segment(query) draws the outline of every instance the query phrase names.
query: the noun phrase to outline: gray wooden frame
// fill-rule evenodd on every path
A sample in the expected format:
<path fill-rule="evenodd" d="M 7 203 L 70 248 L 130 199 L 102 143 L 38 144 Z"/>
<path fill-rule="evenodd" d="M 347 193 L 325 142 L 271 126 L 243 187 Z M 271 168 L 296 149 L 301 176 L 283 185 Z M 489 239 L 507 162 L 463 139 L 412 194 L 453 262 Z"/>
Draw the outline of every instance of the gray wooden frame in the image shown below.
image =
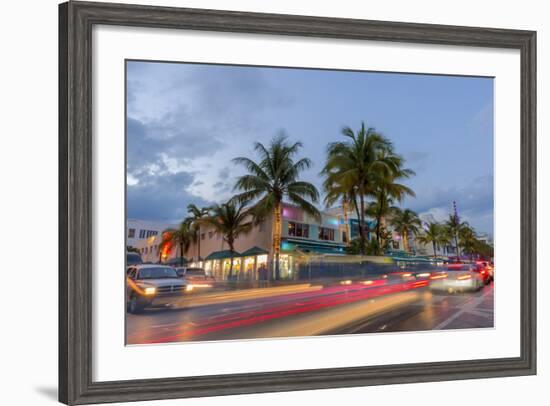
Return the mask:
<path fill-rule="evenodd" d="M 387 22 L 299 16 L 97 3 L 70 2 L 59 5 L 59 401 L 68 404 L 79 404 L 254 393 L 479 378 L 527 375 L 536 374 L 536 32 L 528 31 Z M 519 49 L 521 56 L 521 354 L 518 358 L 485 359 L 462 361 L 238 374 L 211 376 L 105 382 L 92 382 L 92 326 L 91 321 L 92 289 L 92 167 L 91 32 L 94 24 L 217 31 L 402 42 Z"/>

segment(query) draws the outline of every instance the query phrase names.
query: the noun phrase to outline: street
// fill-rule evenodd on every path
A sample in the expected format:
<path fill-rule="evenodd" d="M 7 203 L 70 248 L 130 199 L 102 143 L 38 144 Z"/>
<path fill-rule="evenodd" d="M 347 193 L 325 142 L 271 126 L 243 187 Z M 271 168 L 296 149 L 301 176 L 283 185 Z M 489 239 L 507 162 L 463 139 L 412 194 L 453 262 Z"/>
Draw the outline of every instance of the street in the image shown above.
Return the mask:
<path fill-rule="evenodd" d="M 344 281 L 339 284 L 327 286 L 306 283 L 281 287 L 201 294 L 189 297 L 177 305 L 150 309 L 139 315 L 127 314 L 127 345 L 193 341 L 203 341 L 343 334 L 493 327 L 494 282 L 476 292 L 447 294 L 434 293 L 428 289 L 428 281 L 412 280 L 397 283 L 380 280 L 358 282 Z"/>

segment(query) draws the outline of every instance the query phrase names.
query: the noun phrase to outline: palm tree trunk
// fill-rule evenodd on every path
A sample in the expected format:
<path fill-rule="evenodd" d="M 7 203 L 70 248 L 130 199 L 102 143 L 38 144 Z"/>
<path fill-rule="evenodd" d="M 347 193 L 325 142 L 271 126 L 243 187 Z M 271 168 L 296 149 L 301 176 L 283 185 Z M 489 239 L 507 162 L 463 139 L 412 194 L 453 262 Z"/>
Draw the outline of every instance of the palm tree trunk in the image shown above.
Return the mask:
<path fill-rule="evenodd" d="M 408 234 L 406 230 L 405 229 L 402 235 L 403 243 L 404 250 L 407 252 L 409 251 L 408 240 Z"/>
<path fill-rule="evenodd" d="M 199 225 L 198 227 L 198 231 L 197 248 L 198 251 L 197 256 L 198 256 L 197 261 L 198 262 L 200 263 L 201 259 L 200 252 L 201 231 L 201 227 Z"/>
<path fill-rule="evenodd" d="M 280 275 L 280 267 L 279 260 L 280 256 L 281 234 L 281 225 L 282 221 L 281 216 L 281 202 L 278 202 L 275 206 L 273 222 L 273 250 L 275 262 L 275 266 L 274 279 L 279 281 Z"/>
<path fill-rule="evenodd" d="M 356 196 L 354 196 L 353 201 L 353 203 L 356 213 L 359 224 L 359 234 L 361 243 L 363 244 L 364 240 L 364 231 L 361 227 L 360 220 L 361 215 L 360 214 L 359 205 L 358 205 Z M 362 249 L 360 252 L 363 253 Z"/>
<path fill-rule="evenodd" d="M 376 221 L 377 221 L 376 230 L 376 237 L 379 251 L 381 248 L 381 237 L 382 217 L 383 206 L 384 204 L 383 197 L 381 194 L 378 198 L 378 209 Z"/>
<path fill-rule="evenodd" d="M 234 254 L 233 256 L 234 248 L 234 241 L 231 239 L 227 241 L 230 252 L 230 267 L 228 275 L 228 280 L 231 280 L 233 275 L 233 270 Z"/>
<path fill-rule="evenodd" d="M 433 244 L 434 258 L 435 260 L 437 257 L 436 248 L 436 244 L 434 240 L 432 243 Z"/>
<path fill-rule="evenodd" d="M 347 197 L 345 198 L 344 198 L 342 203 L 343 211 L 343 216 L 345 225 L 346 239 L 347 237 L 346 245 L 349 246 L 350 240 L 349 220 L 348 217 L 348 201 Z"/>
<path fill-rule="evenodd" d="M 364 235 L 365 213 L 365 207 L 364 196 L 362 192 L 360 194 L 360 206 L 361 204 L 360 213 L 360 222 L 359 226 L 360 232 L 361 247 L 360 251 L 362 255 L 365 255 L 365 239 Z"/>

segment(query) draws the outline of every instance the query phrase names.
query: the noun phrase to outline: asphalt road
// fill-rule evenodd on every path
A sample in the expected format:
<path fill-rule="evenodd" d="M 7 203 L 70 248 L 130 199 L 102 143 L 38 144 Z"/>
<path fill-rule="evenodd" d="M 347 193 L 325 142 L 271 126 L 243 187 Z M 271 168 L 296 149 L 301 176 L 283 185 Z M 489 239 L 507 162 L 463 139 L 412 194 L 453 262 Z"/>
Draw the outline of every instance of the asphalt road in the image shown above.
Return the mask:
<path fill-rule="evenodd" d="M 494 284 L 488 285 L 478 292 L 447 295 L 433 293 L 426 287 L 427 282 L 411 281 L 394 284 L 385 284 L 379 281 L 369 283 L 332 286 L 328 287 L 304 285 L 280 291 L 245 291 L 202 296 L 194 296 L 178 306 L 148 309 L 141 315 L 127 314 L 127 345 L 191 341 L 209 341 L 229 339 L 243 339 L 342 334 L 443 329 L 483 328 L 493 326 Z"/>

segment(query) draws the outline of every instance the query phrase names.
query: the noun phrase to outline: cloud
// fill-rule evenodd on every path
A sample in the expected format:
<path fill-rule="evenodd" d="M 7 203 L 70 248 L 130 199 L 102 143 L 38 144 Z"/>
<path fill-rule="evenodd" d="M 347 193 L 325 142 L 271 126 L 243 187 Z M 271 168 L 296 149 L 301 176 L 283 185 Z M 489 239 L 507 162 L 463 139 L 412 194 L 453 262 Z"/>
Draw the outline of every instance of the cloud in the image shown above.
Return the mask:
<path fill-rule="evenodd" d="M 242 145 L 251 144 L 261 133 L 270 131 L 262 114 L 288 106 L 290 99 L 287 95 L 267 80 L 262 70 L 215 66 L 206 67 L 193 65 L 146 63 L 128 63 L 127 80 L 127 166 L 128 216 L 150 219 L 182 219 L 186 214 L 186 206 L 190 203 L 201 205 L 211 204 L 213 200 L 223 200 L 229 196 L 233 185 L 232 170 L 227 165 L 229 159 L 241 153 Z"/>
<path fill-rule="evenodd" d="M 211 203 L 188 192 L 187 188 L 193 182 L 194 178 L 193 174 L 182 172 L 172 174 L 165 172 L 156 173 L 142 174 L 139 184 L 131 185 L 127 185 L 127 216 L 133 218 L 141 218 L 162 221 L 175 222 L 180 221 L 187 216 L 187 204 L 194 203 L 204 207 Z"/>
<path fill-rule="evenodd" d="M 439 217 L 445 217 L 450 211 L 452 201 L 456 199 L 461 216 L 481 231 L 492 232 L 493 177 L 475 177 L 476 174 L 492 173 L 492 161 L 487 155 L 491 149 L 490 137 L 483 137 L 492 126 L 492 98 L 484 105 L 480 103 L 470 109 L 472 94 L 479 99 L 478 84 L 472 84 L 465 96 L 456 98 L 460 105 L 449 108 L 438 100 L 442 90 L 452 89 L 458 79 L 434 79 L 403 75 L 402 79 L 420 91 L 401 94 L 402 87 L 388 82 L 382 86 L 380 81 L 391 76 L 374 74 L 367 81 L 349 80 L 349 75 L 308 71 L 248 68 L 244 67 L 144 62 L 127 64 L 127 159 L 128 208 L 133 217 L 182 219 L 189 201 L 199 205 L 223 201 L 231 195 L 235 178 L 244 170 L 230 161 L 237 156 L 257 157 L 253 149 L 253 141 L 268 142 L 280 127 L 286 128 L 292 140 L 300 139 L 305 144 L 299 155 L 311 157 L 317 166 L 303 173 L 302 178 L 321 187 L 321 180 L 318 174 L 325 154 L 324 145 L 339 138 L 338 128 L 365 120 L 384 125 L 406 160 L 406 166 L 416 171 L 417 175 L 406 182 L 417 192 L 417 199 L 407 199 L 404 206 Z M 461 134 L 479 134 L 476 150 L 471 152 Z M 367 98 L 358 83 L 362 83 L 374 93 Z M 418 111 L 411 112 L 411 105 L 423 107 Z M 416 131 L 422 131 L 421 136 L 411 137 Z M 387 111 L 376 112 L 384 106 Z M 467 159 L 467 165 L 460 165 Z"/>
<path fill-rule="evenodd" d="M 480 232 L 486 232 L 493 235 L 493 214 L 494 208 L 493 175 L 475 177 L 466 187 L 450 187 L 444 188 L 434 187 L 417 192 L 418 198 L 408 200 L 405 205 L 416 211 L 422 216 L 427 217 L 432 216 L 437 221 L 442 221 L 447 219 L 452 210 L 452 202 L 455 201 L 457 205 L 459 215 L 463 221 L 467 221 Z"/>

